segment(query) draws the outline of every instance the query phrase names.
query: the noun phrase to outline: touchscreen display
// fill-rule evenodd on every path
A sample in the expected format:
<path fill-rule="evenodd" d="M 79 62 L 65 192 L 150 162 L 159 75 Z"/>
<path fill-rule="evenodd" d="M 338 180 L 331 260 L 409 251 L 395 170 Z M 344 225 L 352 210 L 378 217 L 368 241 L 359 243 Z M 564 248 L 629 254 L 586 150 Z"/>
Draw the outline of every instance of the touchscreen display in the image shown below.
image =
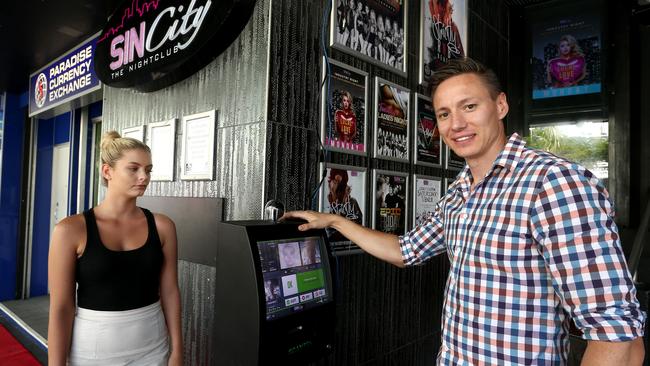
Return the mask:
<path fill-rule="evenodd" d="M 299 238 L 267 241 L 258 241 L 258 248 L 264 284 L 264 296 L 266 303 L 266 319 L 271 320 L 326 303 L 331 301 L 331 288 L 329 270 L 323 262 L 326 252 L 323 241 L 321 237 L 303 237 Z"/>

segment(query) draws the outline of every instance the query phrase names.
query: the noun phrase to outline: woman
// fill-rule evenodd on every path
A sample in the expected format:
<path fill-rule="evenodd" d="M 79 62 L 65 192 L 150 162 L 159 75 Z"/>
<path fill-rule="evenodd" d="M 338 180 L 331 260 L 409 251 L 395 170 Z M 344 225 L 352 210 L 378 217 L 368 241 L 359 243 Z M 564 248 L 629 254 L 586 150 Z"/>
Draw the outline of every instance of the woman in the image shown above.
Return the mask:
<path fill-rule="evenodd" d="M 353 97 L 349 91 L 342 91 L 341 104 L 341 109 L 336 110 L 335 113 L 336 139 L 342 142 L 353 143 L 357 135 L 357 119 L 353 109 Z"/>
<path fill-rule="evenodd" d="M 349 178 L 346 170 L 333 168 L 329 172 L 328 180 L 329 192 L 327 196 L 329 207 L 329 212 L 343 217 L 358 224 L 362 225 L 363 221 L 363 214 L 357 200 L 351 196 L 352 192 L 352 187 L 348 185 Z M 329 236 L 330 241 L 342 241 L 347 239 L 337 232 L 332 232 Z"/>
<path fill-rule="evenodd" d="M 152 168 L 150 149 L 140 141 L 130 138 L 121 138 L 116 131 L 104 134 L 101 144 L 101 179 L 107 187 L 105 199 L 98 206 L 83 213 L 67 217 L 54 227 L 49 256 L 50 312 L 48 335 L 48 357 L 50 366 L 69 365 L 181 365 L 183 356 L 181 335 L 180 300 L 177 278 L 177 248 L 175 224 L 167 217 L 136 206 L 137 197 L 142 196 L 149 182 Z"/>
<path fill-rule="evenodd" d="M 560 38 L 558 47 L 559 57 L 552 59 L 548 62 L 547 73 L 547 82 L 556 88 L 575 86 L 586 77 L 586 66 L 585 57 L 575 38 L 570 35 L 565 35 Z"/>

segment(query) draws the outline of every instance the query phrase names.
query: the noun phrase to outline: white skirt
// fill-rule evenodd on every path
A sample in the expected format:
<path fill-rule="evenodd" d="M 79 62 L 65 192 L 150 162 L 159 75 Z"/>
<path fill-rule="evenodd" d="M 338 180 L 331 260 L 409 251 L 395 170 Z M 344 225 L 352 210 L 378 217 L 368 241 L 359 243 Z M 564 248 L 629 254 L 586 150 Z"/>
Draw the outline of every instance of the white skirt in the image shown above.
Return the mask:
<path fill-rule="evenodd" d="M 73 327 L 71 350 L 68 365 L 128 365 L 132 366 L 141 365 L 167 365 L 169 354 L 168 333 L 163 312 L 159 301 L 153 304 L 141 308 L 124 311 L 100 311 L 78 308 L 76 314 Z"/>

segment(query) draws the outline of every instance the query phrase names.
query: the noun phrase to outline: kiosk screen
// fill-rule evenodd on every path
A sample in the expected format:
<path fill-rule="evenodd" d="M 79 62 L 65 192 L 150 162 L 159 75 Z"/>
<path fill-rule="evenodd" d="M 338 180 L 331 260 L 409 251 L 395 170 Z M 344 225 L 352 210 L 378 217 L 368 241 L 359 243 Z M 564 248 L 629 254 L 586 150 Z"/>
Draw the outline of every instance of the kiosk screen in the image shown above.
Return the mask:
<path fill-rule="evenodd" d="M 257 242 L 263 276 L 266 306 L 266 319 L 271 320 L 308 309 L 331 301 L 331 288 L 329 272 L 327 265 L 326 252 L 322 238 L 316 236 L 299 238 L 263 241 Z"/>

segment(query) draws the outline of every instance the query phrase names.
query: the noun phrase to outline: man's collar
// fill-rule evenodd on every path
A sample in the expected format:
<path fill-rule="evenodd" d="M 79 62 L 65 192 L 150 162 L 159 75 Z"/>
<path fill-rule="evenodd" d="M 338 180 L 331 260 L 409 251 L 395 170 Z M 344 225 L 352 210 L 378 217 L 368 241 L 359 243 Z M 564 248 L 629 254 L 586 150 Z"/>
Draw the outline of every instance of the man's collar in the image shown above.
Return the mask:
<path fill-rule="evenodd" d="M 510 171 L 517 165 L 524 150 L 525 142 L 517 133 L 513 133 L 509 138 L 504 148 L 497 157 L 493 165 L 493 170 L 495 166 L 500 166 Z"/>
<path fill-rule="evenodd" d="M 513 133 L 509 138 L 506 143 L 503 150 L 499 154 L 494 162 L 490 172 L 494 171 L 495 167 L 499 166 L 510 171 L 516 167 L 524 150 L 525 142 L 517 133 Z M 468 188 L 470 183 L 470 178 L 471 172 L 468 165 L 466 163 L 464 167 L 456 177 L 453 184 L 449 187 L 456 185 L 455 189 L 459 189 L 458 185 L 463 186 L 462 181 Z"/>

